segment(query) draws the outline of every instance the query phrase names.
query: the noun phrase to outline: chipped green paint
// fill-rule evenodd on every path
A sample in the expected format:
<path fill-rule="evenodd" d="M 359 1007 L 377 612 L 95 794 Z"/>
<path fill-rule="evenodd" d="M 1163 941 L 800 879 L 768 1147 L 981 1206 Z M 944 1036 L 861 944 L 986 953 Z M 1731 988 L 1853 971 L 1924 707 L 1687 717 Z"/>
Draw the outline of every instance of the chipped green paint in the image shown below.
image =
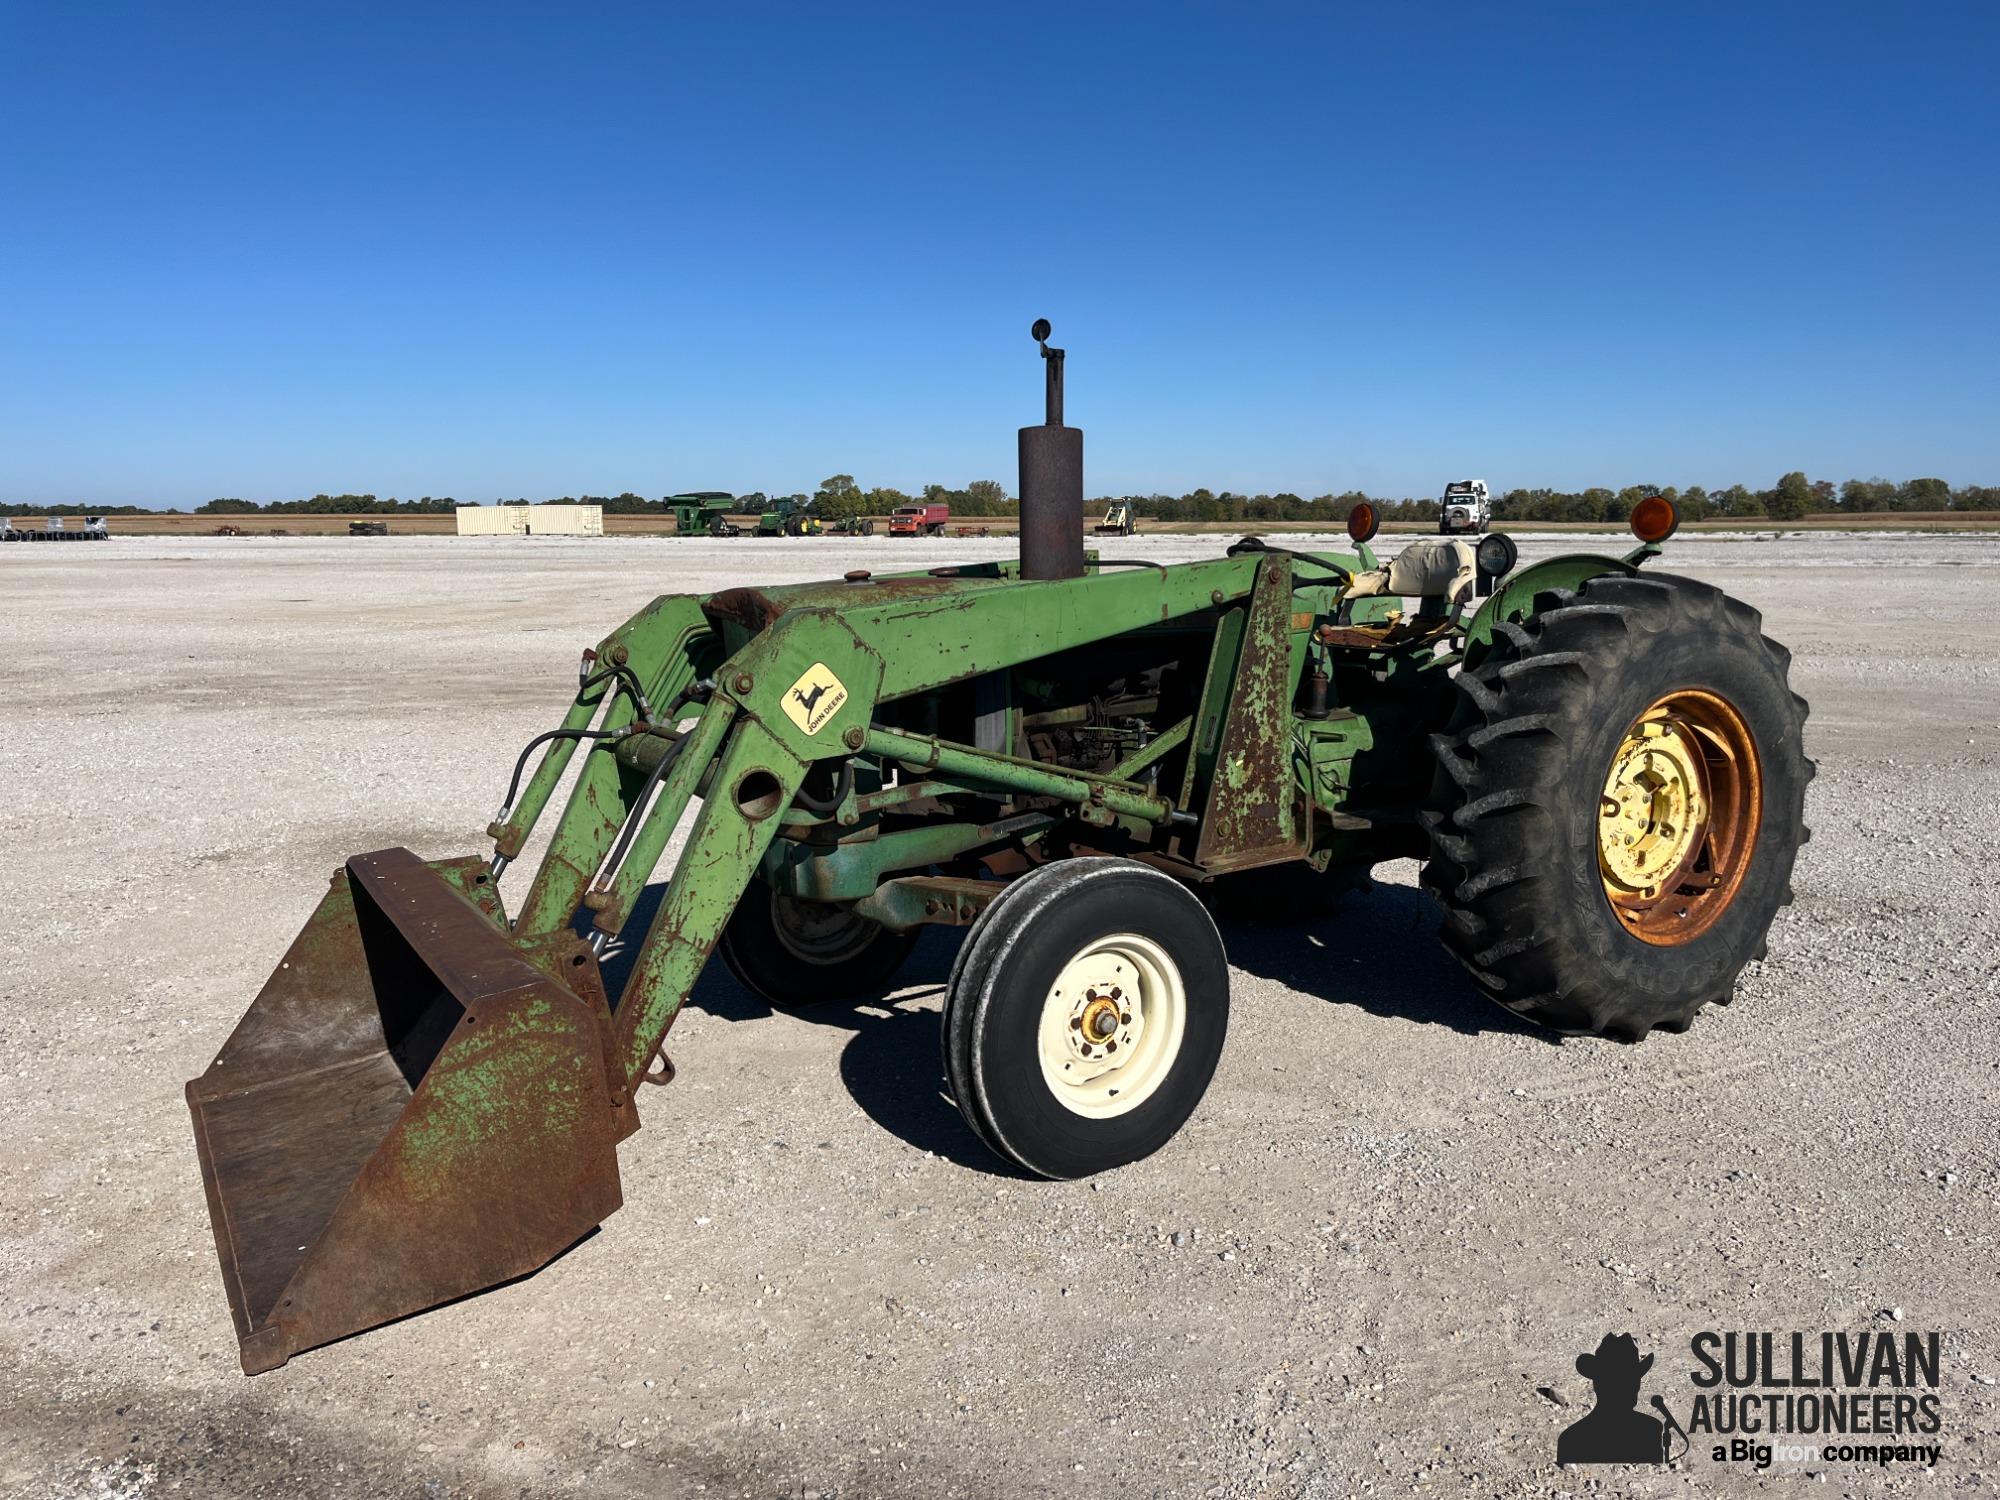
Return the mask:
<path fill-rule="evenodd" d="M 422 1081 L 400 1128 L 390 1137 L 387 1169 L 417 1198 L 446 1195 L 465 1175 L 532 1171 L 552 1140 L 564 1139 L 578 1127 L 586 1110 L 597 1108 L 602 1091 L 578 1064 L 578 1028 L 551 996 L 536 994 L 463 1019 Z"/>

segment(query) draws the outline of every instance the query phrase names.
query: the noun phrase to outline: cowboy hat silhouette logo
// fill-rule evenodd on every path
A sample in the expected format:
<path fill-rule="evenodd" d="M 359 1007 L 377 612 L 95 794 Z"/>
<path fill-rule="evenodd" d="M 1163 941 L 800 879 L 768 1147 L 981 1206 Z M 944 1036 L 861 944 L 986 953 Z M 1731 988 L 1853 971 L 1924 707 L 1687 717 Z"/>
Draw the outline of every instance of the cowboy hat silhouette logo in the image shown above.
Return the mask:
<path fill-rule="evenodd" d="M 1662 1422 L 1635 1410 L 1641 1382 L 1653 1364 L 1654 1355 L 1640 1356 L 1634 1339 L 1628 1334 L 1606 1334 L 1595 1351 L 1577 1356 L 1575 1369 L 1592 1382 L 1596 1400 L 1591 1411 L 1561 1433 L 1558 1443 L 1558 1464 L 1666 1463 Z"/>

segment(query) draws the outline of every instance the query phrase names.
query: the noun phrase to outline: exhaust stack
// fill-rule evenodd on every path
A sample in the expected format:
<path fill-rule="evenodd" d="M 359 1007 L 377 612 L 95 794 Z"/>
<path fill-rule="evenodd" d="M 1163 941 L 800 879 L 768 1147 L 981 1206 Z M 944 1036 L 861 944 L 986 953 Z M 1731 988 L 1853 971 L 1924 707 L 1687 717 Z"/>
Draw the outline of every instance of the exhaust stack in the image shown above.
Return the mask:
<path fill-rule="evenodd" d="M 1020 558 L 1021 574 L 1024 579 L 1045 580 L 1081 577 L 1085 569 L 1083 530 L 1083 433 L 1063 424 L 1063 371 L 1065 351 L 1046 344 L 1052 327 L 1046 318 L 1034 323 L 1030 335 L 1038 342 L 1045 365 L 1046 416 L 1044 424 L 1019 428 Z"/>

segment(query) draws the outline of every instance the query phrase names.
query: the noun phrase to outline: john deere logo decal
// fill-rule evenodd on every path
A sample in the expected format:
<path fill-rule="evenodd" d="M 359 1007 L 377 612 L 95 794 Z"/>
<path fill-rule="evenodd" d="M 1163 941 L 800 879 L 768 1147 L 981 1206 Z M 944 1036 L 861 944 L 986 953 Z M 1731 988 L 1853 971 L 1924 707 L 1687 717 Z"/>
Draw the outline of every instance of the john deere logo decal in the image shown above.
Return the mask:
<path fill-rule="evenodd" d="M 814 663 L 784 694 L 783 707 L 790 719 L 808 736 L 817 734 L 848 699 L 847 689 L 824 663 Z"/>

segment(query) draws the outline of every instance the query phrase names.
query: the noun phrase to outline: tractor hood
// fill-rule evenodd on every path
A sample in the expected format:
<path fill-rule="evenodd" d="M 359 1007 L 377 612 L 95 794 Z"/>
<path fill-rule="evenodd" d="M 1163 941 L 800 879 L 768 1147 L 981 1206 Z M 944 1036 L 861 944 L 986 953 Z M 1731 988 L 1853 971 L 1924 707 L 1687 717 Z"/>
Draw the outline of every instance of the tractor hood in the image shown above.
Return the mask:
<path fill-rule="evenodd" d="M 732 588 L 704 597 L 701 610 L 713 623 L 735 625 L 756 634 L 766 629 L 784 615 L 796 611 L 845 612 L 906 600 L 912 603 L 942 602 L 974 593 L 986 592 L 1020 582 L 1018 565 L 1010 561 L 940 568 L 921 573 L 874 576 L 863 569 L 838 580 L 791 585 Z"/>

